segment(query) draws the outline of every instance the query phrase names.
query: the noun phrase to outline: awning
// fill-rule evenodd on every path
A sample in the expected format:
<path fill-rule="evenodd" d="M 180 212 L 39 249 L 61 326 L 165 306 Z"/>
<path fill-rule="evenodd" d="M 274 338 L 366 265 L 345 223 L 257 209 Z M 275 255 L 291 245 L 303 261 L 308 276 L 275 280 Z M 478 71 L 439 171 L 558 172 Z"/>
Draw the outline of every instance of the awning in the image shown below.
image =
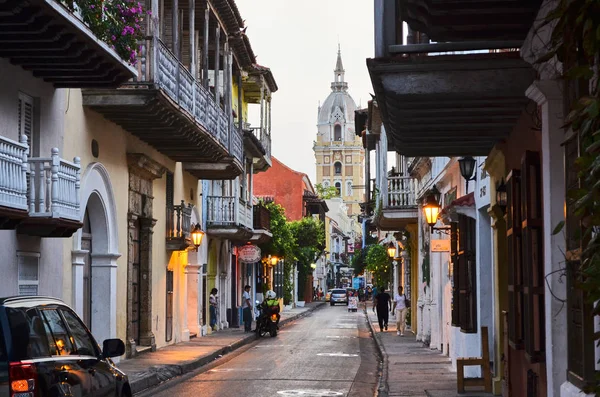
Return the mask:
<path fill-rule="evenodd" d="M 457 222 L 456 215 L 464 215 L 474 219 L 476 218 L 475 207 L 475 202 L 474 191 L 458 198 L 451 202 L 448 206 L 444 207 L 440 213 L 440 217 L 444 223 L 449 224 L 447 223 Z"/>

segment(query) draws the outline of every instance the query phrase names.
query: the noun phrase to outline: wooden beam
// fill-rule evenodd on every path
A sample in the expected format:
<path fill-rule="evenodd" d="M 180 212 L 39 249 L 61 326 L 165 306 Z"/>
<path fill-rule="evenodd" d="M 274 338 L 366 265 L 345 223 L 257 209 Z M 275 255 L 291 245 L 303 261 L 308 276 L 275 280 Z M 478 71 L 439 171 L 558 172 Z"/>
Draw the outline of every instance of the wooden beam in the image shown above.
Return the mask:
<path fill-rule="evenodd" d="M 215 90 L 214 95 L 216 104 L 219 105 L 220 103 L 219 79 L 220 59 L 220 27 L 217 27 L 215 31 L 215 37 L 216 51 L 215 55 L 214 78 L 214 86 Z"/>
<path fill-rule="evenodd" d="M 191 75 L 196 79 L 197 75 L 196 66 L 196 32 L 194 27 L 195 25 L 195 0 L 189 0 L 189 26 L 190 24 L 189 33 L 189 43 L 190 47 L 189 51 L 190 55 L 190 59 L 189 70 Z"/>
<path fill-rule="evenodd" d="M 208 62 L 209 56 L 209 32 L 210 12 L 210 8 L 206 8 L 204 18 L 205 18 L 204 33 L 204 37 L 203 60 L 203 74 L 202 79 L 203 85 L 207 90 L 209 86 L 208 72 L 209 68 Z"/>

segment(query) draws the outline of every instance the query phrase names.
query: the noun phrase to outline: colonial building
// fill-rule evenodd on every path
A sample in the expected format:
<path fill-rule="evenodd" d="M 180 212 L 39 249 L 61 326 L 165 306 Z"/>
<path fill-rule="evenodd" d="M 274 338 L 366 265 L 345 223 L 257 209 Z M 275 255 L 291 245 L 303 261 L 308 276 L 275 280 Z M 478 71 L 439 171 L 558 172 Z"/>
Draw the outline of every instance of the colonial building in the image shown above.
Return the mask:
<path fill-rule="evenodd" d="M 348 92 L 348 84 L 345 80 L 345 75 L 340 50 L 338 50 L 336 66 L 334 72 L 334 80 L 331 84 L 332 91 L 319 108 L 318 112 L 317 137 L 313 147 L 316 163 L 316 181 L 326 187 L 334 186 L 346 204 L 349 215 L 358 215 L 360 211 L 359 204 L 363 199 L 364 171 L 364 151 L 359 138 L 354 135 L 354 113 L 357 107 L 355 102 Z"/>
<path fill-rule="evenodd" d="M 216 286 L 221 292 L 220 327 L 236 323 L 242 281 L 236 256 L 236 245 L 270 236 L 263 221 L 253 225 L 252 175 L 271 166 L 270 99 L 277 86 L 269 68 L 258 65 L 234 1 L 198 1 L 187 4 L 167 0 L 147 3 L 147 9 L 139 10 L 144 40 L 138 54 L 127 54 L 126 61 L 107 43 L 100 42 L 77 13 L 54 1 L 20 7 L 2 6 L 0 65 L 4 89 L 0 95 L 0 113 L 5 129 L 0 131 L 0 199 L 1 251 L 11 258 L 3 266 L 2 295 L 47 295 L 62 298 L 76 310 L 99 341 L 116 337 L 126 340 L 127 357 L 201 335 L 207 320 L 206 304 L 209 288 Z M 246 114 L 249 103 L 262 107 L 261 125 L 249 126 Z M 198 227 L 208 236 L 195 246 L 191 232 Z M 31 27 L 52 22 L 52 33 Z M 32 24 L 17 28 L 24 17 Z M 109 18 L 111 23 L 120 24 L 121 18 Z M 13 39 L 23 31 L 20 44 Z"/>
<path fill-rule="evenodd" d="M 405 160 L 415 195 L 404 207 L 405 212 L 419 205 L 411 223 L 415 223 L 419 250 L 412 260 L 419 262 L 417 279 L 412 278 L 412 288 L 418 288 L 418 325 L 415 329 L 418 338 L 449 355 L 455 365 L 460 357 L 482 356 L 483 330 L 487 328 L 490 367 L 476 367 L 465 373 L 466 378 L 492 378 L 487 386 L 498 396 L 579 396 L 594 381 L 600 349 L 592 343 L 595 319 L 585 293 L 578 285 L 577 272 L 581 243 L 577 238 L 579 223 L 566 199 L 567 189 L 579 183 L 573 166 L 580 150 L 577 135 L 564 131 L 565 110 L 570 108 L 575 90 L 558 75 L 557 60 L 540 63 L 536 61 L 549 44 L 553 28 L 543 22 L 558 1 L 523 1 L 508 11 L 509 0 L 489 2 L 471 2 L 467 8 L 448 1 L 376 2 L 376 37 L 375 58 L 367 61 L 383 125 L 376 145 L 382 154 L 392 150 Z M 388 189 L 387 200 L 395 183 L 392 170 L 378 162 L 378 185 Z M 552 233 L 554 228 L 564 220 L 568 226 L 564 235 Z M 409 26 L 406 43 L 403 39 L 404 22 Z M 402 226 L 396 221 L 388 227 Z"/>

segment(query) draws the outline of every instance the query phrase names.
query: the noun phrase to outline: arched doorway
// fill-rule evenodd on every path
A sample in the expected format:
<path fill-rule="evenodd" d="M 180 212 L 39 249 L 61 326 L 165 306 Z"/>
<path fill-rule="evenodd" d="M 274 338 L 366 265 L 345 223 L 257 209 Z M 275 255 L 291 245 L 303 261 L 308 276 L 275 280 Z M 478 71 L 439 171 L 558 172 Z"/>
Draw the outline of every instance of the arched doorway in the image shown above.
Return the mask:
<path fill-rule="evenodd" d="M 120 255 L 117 250 L 118 236 L 116 222 L 116 208 L 110 178 L 105 168 L 100 163 L 93 163 L 88 166 L 82 178 L 81 215 L 82 228 L 74 235 L 72 257 L 72 301 L 74 309 L 84 320 L 98 341 L 116 337 L 117 279 L 117 259 Z"/>

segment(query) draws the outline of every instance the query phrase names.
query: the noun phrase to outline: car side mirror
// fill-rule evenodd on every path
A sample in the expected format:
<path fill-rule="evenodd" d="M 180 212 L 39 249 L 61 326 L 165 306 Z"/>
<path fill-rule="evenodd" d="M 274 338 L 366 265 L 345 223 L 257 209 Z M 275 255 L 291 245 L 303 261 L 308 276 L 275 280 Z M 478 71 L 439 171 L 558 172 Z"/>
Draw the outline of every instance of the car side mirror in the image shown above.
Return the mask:
<path fill-rule="evenodd" d="M 103 343 L 103 352 L 102 354 L 103 358 L 109 358 L 121 356 L 125 353 L 125 346 L 122 340 L 118 339 L 106 339 Z"/>

